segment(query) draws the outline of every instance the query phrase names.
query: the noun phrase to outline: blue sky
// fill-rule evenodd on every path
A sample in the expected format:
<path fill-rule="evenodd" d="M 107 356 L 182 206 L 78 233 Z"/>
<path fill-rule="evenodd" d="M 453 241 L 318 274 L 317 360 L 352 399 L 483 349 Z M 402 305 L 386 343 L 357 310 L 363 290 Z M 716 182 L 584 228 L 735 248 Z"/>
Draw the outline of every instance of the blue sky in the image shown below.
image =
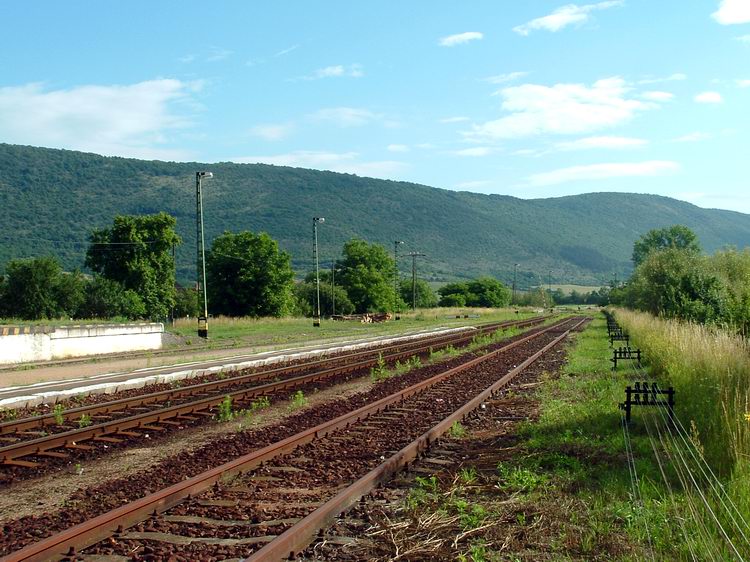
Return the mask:
<path fill-rule="evenodd" d="M 259 162 L 324 169 L 421 183 L 443 188 L 535 198 L 599 191 L 620 191 L 661 194 L 705 206 L 750 213 L 750 0 L 609 0 L 586 3 L 505 0 L 377 2 L 126 1 L 111 2 L 4 0 L 0 56 L 0 142 L 82 150 L 101 154 L 165 160 Z"/>

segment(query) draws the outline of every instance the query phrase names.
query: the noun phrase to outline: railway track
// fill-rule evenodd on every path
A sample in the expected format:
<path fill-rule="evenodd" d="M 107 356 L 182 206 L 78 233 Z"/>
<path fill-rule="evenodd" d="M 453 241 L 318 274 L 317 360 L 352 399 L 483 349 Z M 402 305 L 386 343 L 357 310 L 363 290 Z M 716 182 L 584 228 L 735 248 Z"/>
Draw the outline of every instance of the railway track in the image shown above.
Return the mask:
<path fill-rule="evenodd" d="M 146 434 L 159 434 L 199 423 L 201 419 L 214 417 L 220 404 L 229 396 L 234 406 L 240 408 L 263 396 L 268 396 L 368 370 L 381 358 L 389 364 L 451 345 L 464 345 L 478 335 L 501 329 L 530 327 L 545 321 L 548 317 L 488 324 L 468 333 L 452 334 L 371 349 L 330 358 L 263 370 L 198 384 L 69 409 L 63 411 L 0 423 L 0 462 L 6 472 L 15 468 L 12 478 L 6 475 L 4 481 L 32 474 L 44 464 L 67 462 L 108 448 L 142 438 Z"/>
<path fill-rule="evenodd" d="M 234 558 L 252 554 L 252 560 L 277 560 L 303 549 L 314 534 L 341 511 L 420 454 L 454 423 L 461 419 L 586 321 L 579 318 L 564 320 L 406 388 L 197 475 L 32 544 L 2 559 L 6 562 L 21 560 L 75 559 L 79 550 L 92 545 L 86 554 L 124 556 L 137 560 L 193 560 Z"/>

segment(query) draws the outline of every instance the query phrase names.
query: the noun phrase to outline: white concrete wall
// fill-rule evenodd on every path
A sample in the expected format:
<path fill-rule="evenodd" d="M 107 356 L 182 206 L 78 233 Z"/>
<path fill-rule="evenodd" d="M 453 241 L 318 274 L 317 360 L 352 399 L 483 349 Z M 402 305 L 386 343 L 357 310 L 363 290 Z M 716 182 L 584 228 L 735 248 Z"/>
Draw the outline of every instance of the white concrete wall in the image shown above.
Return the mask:
<path fill-rule="evenodd" d="M 57 327 L 49 333 L 38 333 L 7 335 L 0 336 L 0 364 L 11 364 L 42 361 L 111 353 L 160 349 L 162 345 L 163 323 L 144 323 L 140 324 L 63 326 Z"/>
<path fill-rule="evenodd" d="M 0 336 L 0 364 L 32 362 L 42 360 L 48 360 L 51 356 L 51 341 L 48 334 L 38 333 L 31 334 L 7 335 Z"/>

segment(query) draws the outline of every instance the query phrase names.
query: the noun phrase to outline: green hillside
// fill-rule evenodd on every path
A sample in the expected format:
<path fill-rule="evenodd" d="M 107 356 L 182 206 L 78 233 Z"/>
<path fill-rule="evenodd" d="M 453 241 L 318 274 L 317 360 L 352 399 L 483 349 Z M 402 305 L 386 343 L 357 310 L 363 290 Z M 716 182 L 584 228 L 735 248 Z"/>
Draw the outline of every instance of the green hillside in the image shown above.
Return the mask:
<path fill-rule="evenodd" d="M 321 263 L 330 262 L 347 239 L 356 236 L 391 246 L 395 239 L 407 241 L 401 251 L 419 250 L 429 255 L 419 265 L 433 280 L 490 274 L 511 281 L 514 263 L 518 263 L 519 288 L 552 278 L 553 283 L 601 284 L 615 273 L 621 277 L 629 272 L 633 240 L 651 228 L 681 223 L 695 230 L 707 252 L 728 244 L 744 247 L 750 245 L 750 215 L 727 211 L 702 209 L 691 204 L 659 196 L 616 193 L 598 193 L 549 199 L 525 200 L 507 196 L 456 192 L 410 183 L 372 179 L 353 175 L 268 165 L 221 163 L 216 164 L 178 163 L 105 157 L 79 152 L 0 144 L 0 206 L 3 212 L 3 228 L 0 232 L 0 268 L 11 258 L 54 254 L 69 268 L 82 267 L 89 230 L 109 225 L 114 215 L 165 212 L 175 215 L 184 244 L 178 250 L 178 278 L 185 282 L 194 278 L 195 218 L 195 171 L 212 170 L 215 178 L 204 183 L 205 230 L 209 241 L 223 230 L 267 231 L 292 255 L 295 268 L 301 272 L 311 265 L 311 217 L 324 216 L 327 220 L 319 229 Z"/>

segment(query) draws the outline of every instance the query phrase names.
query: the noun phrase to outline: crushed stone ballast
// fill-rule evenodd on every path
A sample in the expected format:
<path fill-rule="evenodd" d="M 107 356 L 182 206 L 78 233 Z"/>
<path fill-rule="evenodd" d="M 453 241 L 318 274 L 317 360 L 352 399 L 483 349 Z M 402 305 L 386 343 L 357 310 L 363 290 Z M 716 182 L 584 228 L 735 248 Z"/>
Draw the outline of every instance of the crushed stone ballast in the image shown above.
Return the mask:
<path fill-rule="evenodd" d="M 162 370 L 166 367 L 138 369 L 132 372 L 133 378 L 126 380 L 103 382 L 91 384 L 91 379 L 104 377 L 108 374 L 97 375 L 83 381 L 81 386 L 62 390 L 48 391 L 42 390 L 45 386 L 58 381 L 50 381 L 29 386 L 29 394 L 0 399 L 0 409 L 15 409 L 28 408 L 44 404 L 53 404 L 76 396 L 96 394 L 112 394 L 122 391 L 154 384 L 160 384 L 220 372 L 229 372 L 243 369 L 318 357 L 333 353 L 341 353 L 402 342 L 417 340 L 438 335 L 477 330 L 476 326 L 465 326 L 454 328 L 441 328 L 391 337 L 343 342 L 333 347 L 296 348 L 285 350 L 259 353 L 256 358 L 239 361 L 232 357 L 226 357 L 227 363 L 206 367 L 195 366 L 191 368 L 184 367 L 197 364 L 193 363 L 176 366 L 173 372 L 143 375 L 143 371 Z M 39 393 L 31 390 L 35 386 L 41 387 Z"/>

